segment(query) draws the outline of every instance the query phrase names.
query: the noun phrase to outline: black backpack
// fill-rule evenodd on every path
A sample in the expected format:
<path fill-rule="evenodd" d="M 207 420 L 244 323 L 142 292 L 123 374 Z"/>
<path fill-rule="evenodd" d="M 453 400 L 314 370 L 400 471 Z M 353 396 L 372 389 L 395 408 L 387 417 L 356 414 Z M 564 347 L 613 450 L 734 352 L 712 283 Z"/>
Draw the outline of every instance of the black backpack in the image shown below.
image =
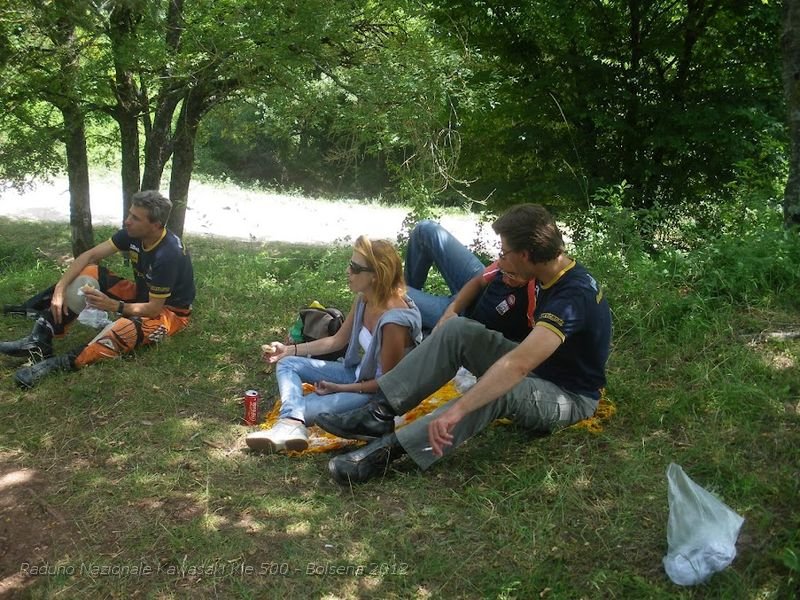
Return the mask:
<path fill-rule="evenodd" d="M 308 342 L 334 335 L 341 327 L 345 319 L 343 313 L 339 310 L 335 308 L 328 308 L 324 309 L 314 308 L 308 308 L 299 310 L 301 327 L 301 339 L 296 341 Z M 314 358 L 325 360 L 335 360 L 344 355 L 346 351 L 346 347 L 341 350 L 336 352 L 323 355 L 314 356 Z"/>

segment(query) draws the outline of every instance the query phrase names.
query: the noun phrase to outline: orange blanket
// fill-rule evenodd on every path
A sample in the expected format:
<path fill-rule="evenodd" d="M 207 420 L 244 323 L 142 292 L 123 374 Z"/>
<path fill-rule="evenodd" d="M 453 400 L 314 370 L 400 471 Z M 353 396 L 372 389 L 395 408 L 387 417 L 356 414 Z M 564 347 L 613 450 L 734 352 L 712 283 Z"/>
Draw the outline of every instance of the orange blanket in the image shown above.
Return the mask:
<path fill-rule="evenodd" d="M 424 400 L 416 407 L 398 419 L 396 427 L 400 427 L 415 420 L 451 400 L 461 396 L 452 381 Z M 287 454 L 296 455 L 326 452 L 352 445 L 358 445 L 364 442 L 343 439 L 326 432 L 318 427 L 314 426 L 309 429 L 309 448 L 302 452 L 291 452 Z M 615 414 L 616 408 L 612 402 L 607 399 L 605 391 L 603 389 L 595 415 L 571 426 L 577 428 L 586 428 L 589 432 L 597 434 L 603 430 L 603 423 Z M 265 422 L 259 427 L 263 429 L 269 429 L 278 421 L 281 402 L 277 398 L 274 405 L 265 417 Z M 313 392 L 313 385 L 303 383 L 304 393 Z M 507 419 L 501 419 L 498 423 L 511 423 Z"/>

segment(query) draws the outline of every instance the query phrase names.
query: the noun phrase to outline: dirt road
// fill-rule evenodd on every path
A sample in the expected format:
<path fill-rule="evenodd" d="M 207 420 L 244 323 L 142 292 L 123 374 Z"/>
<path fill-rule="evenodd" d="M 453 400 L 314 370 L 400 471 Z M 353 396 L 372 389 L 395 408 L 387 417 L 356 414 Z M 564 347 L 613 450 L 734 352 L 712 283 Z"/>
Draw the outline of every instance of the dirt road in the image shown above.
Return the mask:
<path fill-rule="evenodd" d="M 394 240 L 401 229 L 407 210 L 351 202 L 319 200 L 300 196 L 248 190 L 231 185 L 195 182 L 191 185 L 185 225 L 186 234 L 211 235 L 236 239 L 298 243 L 327 244 L 354 238 L 361 234 Z M 67 178 L 58 178 L 49 183 L 40 183 L 33 189 L 21 194 L 11 190 L 0 194 L 0 215 L 16 219 L 51 221 L 69 221 L 69 198 Z M 111 176 L 100 177 L 94 176 L 91 185 L 91 203 L 93 224 L 116 224 L 122 221 L 120 182 Z M 444 216 L 441 221 L 463 244 L 471 245 L 478 231 L 475 216 Z M 489 242 L 493 236 L 490 228 L 481 238 Z"/>

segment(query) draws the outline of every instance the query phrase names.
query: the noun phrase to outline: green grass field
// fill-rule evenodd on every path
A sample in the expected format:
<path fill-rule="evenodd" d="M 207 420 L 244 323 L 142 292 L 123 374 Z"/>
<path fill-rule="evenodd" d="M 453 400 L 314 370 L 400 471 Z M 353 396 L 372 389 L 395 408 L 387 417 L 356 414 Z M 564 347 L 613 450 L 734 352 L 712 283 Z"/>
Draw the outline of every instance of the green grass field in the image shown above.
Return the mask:
<path fill-rule="evenodd" d="M 777 233 L 772 238 L 716 244 L 694 254 L 649 260 L 587 248 L 576 253 L 605 286 L 615 317 L 614 349 L 609 366 L 609 396 L 618 410 L 599 435 L 573 428 L 548 437 L 532 437 L 503 425 L 494 427 L 429 472 L 419 474 L 407 460 L 397 461 L 384 479 L 347 490 L 327 477 L 327 454 L 297 458 L 246 453 L 241 400 L 244 390 L 257 387 L 268 402 L 275 396 L 275 379 L 259 357 L 259 344 L 283 337 L 300 307 L 315 299 L 347 310 L 351 301 L 343 273 L 350 250 L 255 244 L 189 237 L 198 286 L 194 320 L 184 333 L 120 361 L 52 377 L 30 392 L 16 389 L 12 376 L 20 360 L 0 356 L 0 593 L 27 598 L 636 598 L 794 598 L 800 589 L 800 339 L 766 340 L 761 332 L 800 330 L 800 242 Z M 666 468 L 671 461 L 745 517 L 734 564 L 698 588 L 678 588 L 667 579 L 661 562 L 666 550 L 667 499 Z M 68 226 L 0 221 L 0 302 L 17 303 L 54 281 L 69 250 Z M 28 333 L 32 322 L 16 317 L 0 317 L 0 339 L 14 339 Z M 78 325 L 56 350 L 87 340 L 93 333 Z"/>

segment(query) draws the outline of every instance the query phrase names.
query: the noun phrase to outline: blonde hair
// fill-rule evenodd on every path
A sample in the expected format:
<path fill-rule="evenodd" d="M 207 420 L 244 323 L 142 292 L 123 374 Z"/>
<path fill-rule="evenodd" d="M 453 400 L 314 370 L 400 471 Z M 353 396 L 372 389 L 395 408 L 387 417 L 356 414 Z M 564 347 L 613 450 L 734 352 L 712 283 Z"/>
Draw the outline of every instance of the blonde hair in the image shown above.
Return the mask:
<path fill-rule="evenodd" d="M 393 295 L 402 296 L 405 292 L 405 287 L 402 261 L 395 247 L 388 240 L 380 240 L 370 241 L 367 236 L 362 235 L 357 238 L 353 246 L 354 250 L 365 257 L 368 265 L 374 272 L 375 277 L 374 292 L 377 303 L 384 306 Z"/>

